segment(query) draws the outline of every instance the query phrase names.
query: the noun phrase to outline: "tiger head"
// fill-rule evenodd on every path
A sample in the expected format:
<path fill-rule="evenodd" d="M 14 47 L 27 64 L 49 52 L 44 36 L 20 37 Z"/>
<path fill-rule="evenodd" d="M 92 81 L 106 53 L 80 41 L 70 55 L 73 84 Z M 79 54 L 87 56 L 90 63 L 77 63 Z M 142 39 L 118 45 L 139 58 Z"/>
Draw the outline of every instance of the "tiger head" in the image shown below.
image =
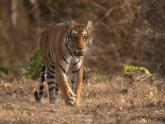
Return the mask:
<path fill-rule="evenodd" d="M 86 48 L 90 47 L 92 43 L 92 23 L 91 21 L 87 21 L 89 22 L 85 25 L 79 25 L 73 22 L 70 22 L 70 28 L 68 30 L 68 46 L 69 46 L 71 50 L 73 55 L 78 56 L 83 56 L 86 50 Z"/>

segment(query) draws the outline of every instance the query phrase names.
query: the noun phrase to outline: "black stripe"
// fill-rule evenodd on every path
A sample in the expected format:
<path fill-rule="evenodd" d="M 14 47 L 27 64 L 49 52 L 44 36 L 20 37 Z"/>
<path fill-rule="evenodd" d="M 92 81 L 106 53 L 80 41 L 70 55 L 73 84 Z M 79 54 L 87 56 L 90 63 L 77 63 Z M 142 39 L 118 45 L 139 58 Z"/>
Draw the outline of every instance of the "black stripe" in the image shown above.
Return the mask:
<path fill-rule="evenodd" d="M 69 63 L 60 51 L 60 54 L 65 62 L 68 64 L 69 64 Z"/>
<path fill-rule="evenodd" d="M 54 66 L 48 66 L 48 71 L 52 72 L 50 73 L 55 73 L 55 68 L 51 68 Z"/>
<path fill-rule="evenodd" d="M 43 64 L 40 70 L 40 81 L 43 82 L 45 81 L 45 65 Z"/>
<path fill-rule="evenodd" d="M 52 75 L 48 74 L 47 78 L 50 78 L 48 79 L 53 78 L 54 80 L 55 76 L 56 75 Z"/>
<path fill-rule="evenodd" d="M 50 54 L 51 57 L 54 61 L 55 59 L 55 54 L 52 52 L 55 52 L 51 50 L 53 49 L 50 50 L 52 51 L 48 52 L 53 54 Z"/>
<path fill-rule="evenodd" d="M 43 74 L 41 77 L 41 82 L 44 82 L 45 80 L 45 76 Z"/>
<path fill-rule="evenodd" d="M 72 73 L 76 73 L 79 72 L 80 69 L 73 71 L 72 72 Z"/>
<path fill-rule="evenodd" d="M 52 67 L 54 66 L 54 63 L 51 63 L 49 59 L 48 61 L 48 65 Z"/>
<path fill-rule="evenodd" d="M 50 67 L 54 69 L 55 69 L 54 61 L 50 58 L 48 58 L 48 65 L 47 63 L 48 67 Z"/>
<path fill-rule="evenodd" d="M 40 86 L 40 90 L 43 90 L 44 88 L 44 86 Z"/>
<path fill-rule="evenodd" d="M 73 55 L 69 49 L 67 44 L 65 42 L 65 45 L 70 55 L 73 57 Z"/>
<path fill-rule="evenodd" d="M 55 78 L 56 77 L 54 73 L 54 75 L 50 74 L 50 72 L 48 72 L 48 74 L 47 78 Z"/>
<path fill-rule="evenodd" d="M 54 63 L 50 63 L 49 59 L 48 62 L 48 71 L 49 71 L 53 73 L 55 73 L 55 68 Z"/>
<path fill-rule="evenodd" d="M 48 57 L 50 58 L 51 61 L 52 59 L 53 59 L 50 52 L 49 53 Z M 52 62 L 53 62 L 54 61 L 52 61 Z"/>
<path fill-rule="evenodd" d="M 41 67 L 41 71 L 40 69 L 41 72 L 45 72 L 45 66 L 44 63 Z"/>
<path fill-rule="evenodd" d="M 42 96 L 43 95 L 43 91 L 41 91 L 40 93 L 39 91 L 39 96 Z"/>
<path fill-rule="evenodd" d="M 51 59 L 50 51 L 49 54 L 47 58 L 49 63 L 49 64 L 53 66 L 54 64 L 54 62 L 52 58 Z"/>
<path fill-rule="evenodd" d="M 75 81 L 71 80 L 71 83 L 74 84 L 75 84 Z"/>
<path fill-rule="evenodd" d="M 72 71 L 72 73 L 76 73 L 80 71 L 78 70 L 80 70 L 82 66 L 77 70 Z"/>
<path fill-rule="evenodd" d="M 57 93 L 59 90 L 59 88 L 57 87 L 55 89 Z"/>
<path fill-rule="evenodd" d="M 80 58 L 78 61 L 73 64 L 74 65 L 78 64 L 80 62 Z"/>
<path fill-rule="evenodd" d="M 37 91 L 34 92 L 35 99 L 36 101 L 40 101 L 41 99 L 40 100 L 39 95 Z"/>
<path fill-rule="evenodd" d="M 59 91 L 58 84 L 59 83 L 55 82 L 55 87 L 56 85 L 55 90 L 58 92 Z"/>
<path fill-rule="evenodd" d="M 55 74 L 55 69 L 53 69 L 50 67 L 48 67 L 48 72 L 50 75 L 49 71 L 50 72 Z"/>
<path fill-rule="evenodd" d="M 49 57 L 53 60 L 54 57 L 53 56 L 51 53 L 53 52 L 49 51 Z"/>
<path fill-rule="evenodd" d="M 58 88 L 58 84 L 59 83 L 55 82 L 56 87 Z"/>
<path fill-rule="evenodd" d="M 60 65 L 58 61 L 57 62 L 58 64 L 64 73 L 66 74 L 66 70 Z"/>
<path fill-rule="evenodd" d="M 54 65 L 50 65 L 53 70 L 55 70 L 55 66 Z"/>
<path fill-rule="evenodd" d="M 49 89 L 50 93 L 54 88 L 55 90 L 55 86 Z"/>
<path fill-rule="evenodd" d="M 55 75 L 55 72 L 53 70 L 49 70 L 48 72 L 51 76 L 52 74 Z"/>
<path fill-rule="evenodd" d="M 54 62 L 51 60 L 52 59 L 48 57 L 48 63 L 52 66 L 54 66 Z"/>
<path fill-rule="evenodd" d="M 55 82 L 48 82 L 48 85 L 53 84 L 55 84 Z"/>

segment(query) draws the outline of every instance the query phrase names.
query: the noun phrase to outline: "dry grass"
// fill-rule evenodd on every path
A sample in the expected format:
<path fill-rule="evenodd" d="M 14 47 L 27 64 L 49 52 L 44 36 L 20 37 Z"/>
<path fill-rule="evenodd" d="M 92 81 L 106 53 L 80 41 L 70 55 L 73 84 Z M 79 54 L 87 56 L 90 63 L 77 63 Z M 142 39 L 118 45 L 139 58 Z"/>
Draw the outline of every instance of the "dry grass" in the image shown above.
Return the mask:
<path fill-rule="evenodd" d="M 52 111 L 47 98 L 43 98 L 42 104 L 38 104 L 34 101 L 33 94 L 34 89 L 36 86 L 37 82 L 25 80 L 24 79 L 17 81 L 10 82 L 3 79 L 0 80 L 0 93 L 1 97 L 0 102 L 0 124 L 57 124 L 55 123 L 64 124 L 75 124 L 79 123 L 92 124 L 137 124 L 141 123 L 152 124 L 161 124 L 165 123 L 165 91 L 165 85 L 163 82 L 164 80 L 159 78 L 159 79 L 155 76 L 147 77 L 143 75 L 135 76 L 126 76 L 118 75 L 104 82 L 92 81 L 88 86 L 84 86 L 83 91 L 84 92 L 82 96 L 80 108 L 64 106 L 61 96 L 58 100 L 56 104 L 56 111 Z"/>

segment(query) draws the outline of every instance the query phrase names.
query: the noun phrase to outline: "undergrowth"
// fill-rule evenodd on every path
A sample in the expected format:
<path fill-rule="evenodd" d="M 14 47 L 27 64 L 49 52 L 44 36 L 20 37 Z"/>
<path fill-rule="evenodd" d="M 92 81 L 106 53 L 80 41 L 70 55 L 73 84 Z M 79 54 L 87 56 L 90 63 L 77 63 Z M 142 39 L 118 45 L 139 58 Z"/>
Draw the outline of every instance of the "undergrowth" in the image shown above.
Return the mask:
<path fill-rule="evenodd" d="M 37 49 L 33 54 L 29 61 L 28 61 L 21 66 L 21 68 L 25 77 L 29 79 L 33 79 L 37 76 L 35 75 L 38 74 L 39 69 L 41 65 L 41 58 L 39 49 Z"/>
<path fill-rule="evenodd" d="M 8 74 L 10 70 L 9 68 L 4 66 L 0 66 L 0 74 Z"/>
<path fill-rule="evenodd" d="M 150 71 L 145 67 L 139 66 L 132 66 L 125 64 L 123 67 L 123 69 L 124 73 L 130 75 L 134 74 L 139 73 L 139 72 L 144 74 L 151 75 Z"/>

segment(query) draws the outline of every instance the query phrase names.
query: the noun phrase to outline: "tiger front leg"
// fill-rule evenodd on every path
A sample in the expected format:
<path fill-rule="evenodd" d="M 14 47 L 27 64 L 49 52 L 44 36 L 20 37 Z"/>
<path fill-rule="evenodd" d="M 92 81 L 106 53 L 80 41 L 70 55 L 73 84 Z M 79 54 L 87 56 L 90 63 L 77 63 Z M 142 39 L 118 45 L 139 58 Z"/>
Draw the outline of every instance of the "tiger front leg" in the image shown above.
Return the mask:
<path fill-rule="evenodd" d="M 81 93 L 82 84 L 83 76 L 83 67 L 81 67 L 77 74 L 77 81 L 75 85 L 75 89 L 76 99 L 76 105 L 79 106 Z"/>
<path fill-rule="evenodd" d="M 60 67 L 58 67 L 59 69 L 58 68 L 59 71 L 57 73 L 57 82 L 59 87 L 62 92 L 62 93 L 64 96 L 66 105 L 75 105 L 76 101 L 75 94 L 70 87 L 68 83 L 67 77 L 65 72 L 62 71 Z"/>
<path fill-rule="evenodd" d="M 75 62 L 72 67 L 71 78 L 71 82 L 72 88 L 76 95 L 76 105 L 79 106 L 81 91 L 82 84 L 83 78 L 83 57 L 79 57 L 81 58 L 75 59 Z"/>

